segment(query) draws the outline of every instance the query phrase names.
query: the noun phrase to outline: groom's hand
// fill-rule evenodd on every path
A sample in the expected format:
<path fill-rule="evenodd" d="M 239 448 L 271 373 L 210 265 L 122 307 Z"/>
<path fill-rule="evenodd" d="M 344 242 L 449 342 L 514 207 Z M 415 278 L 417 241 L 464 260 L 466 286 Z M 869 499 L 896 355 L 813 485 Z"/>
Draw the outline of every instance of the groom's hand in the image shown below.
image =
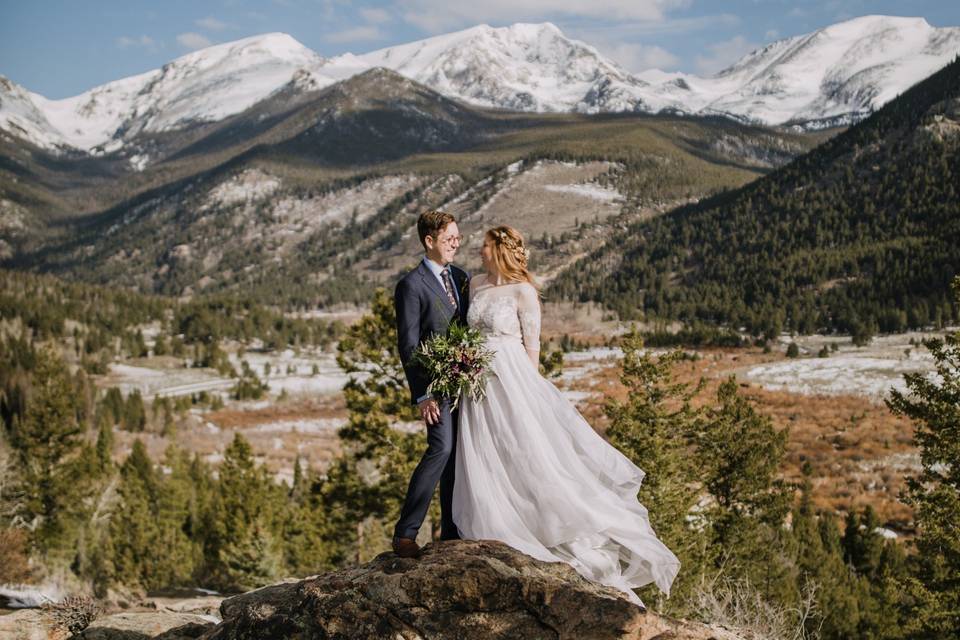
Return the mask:
<path fill-rule="evenodd" d="M 439 423 L 440 419 L 440 409 L 436 400 L 432 398 L 428 398 L 421 401 L 418 405 L 419 410 L 422 418 L 429 427 Z"/>

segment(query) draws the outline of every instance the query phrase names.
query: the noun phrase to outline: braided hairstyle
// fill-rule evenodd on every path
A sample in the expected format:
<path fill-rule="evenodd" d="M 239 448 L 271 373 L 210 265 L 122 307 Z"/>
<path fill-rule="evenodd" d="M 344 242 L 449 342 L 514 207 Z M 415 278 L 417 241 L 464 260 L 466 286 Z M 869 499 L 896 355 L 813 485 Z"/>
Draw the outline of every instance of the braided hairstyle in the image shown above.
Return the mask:
<path fill-rule="evenodd" d="M 493 263 L 505 281 L 510 282 L 529 282 L 539 291 L 539 285 L 534 279 L 528 268 L 529 250 L 525 249 L 524 239 L 521 233 L 513 227 L 504 225 L 489 229 L 486 233 L 486 237 L 491 241 L 493 246 L 492 257 Z"/>

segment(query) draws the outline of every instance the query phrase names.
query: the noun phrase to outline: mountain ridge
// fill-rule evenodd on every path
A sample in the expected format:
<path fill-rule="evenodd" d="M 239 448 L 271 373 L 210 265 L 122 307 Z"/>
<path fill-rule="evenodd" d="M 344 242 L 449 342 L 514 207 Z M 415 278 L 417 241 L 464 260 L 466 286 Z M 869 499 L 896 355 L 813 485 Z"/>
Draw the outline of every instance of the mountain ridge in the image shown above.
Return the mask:
<path fill-rule="evenodd" d="M 628 318 L 668 319 L 742 327 L 755 335 L 776 336 L 783 329 L 807 334 L 823 330 L 847 332 L 862 338 L 872 334 L 948 324 L 958 317 L 948 285 L 960 268 L 960 254 L 954 239 L 960 236 L 957 185 L 960 179 L 960 55 L 945 68 L 921 82 L 865 120 L 776 171 L 745 186 L 672 211 L 652 221 L 641 223 L 557 277 L 552 293 L 562 297 L 601 301 Z"/>
<path fill-rule="evenodd" d="M 233 116 L 282 90 L 303 93 L 318 90 L 377 66 L 388 67 L 449 97 L 480 106 L 539 112 L 630 112 L 717 115 L 748 123 L 818 127 L 846 125 L 862 118 L 944 64 L 960 50 L 960 27 L 933 28 L 923 19 L 865 15 L 806 34 L 777 41 L 752 52 L 711 78 L 652 70 L 632 75 L 586 43 L 566 37 L 553 23 L 521 24 L 497 28 L 484 25 L 358 55 L 348 53 L 330 58 L 320 56 L 284 33 L 270 33 L 214 46 L 179 57 L 159 69 L 114 81 L 63 100 L 48 100 L 0 76 L 0 129 L 47 149 L 72 148 L 99 155 L 123 148 L 141 134 L 153 134 Z M 132 166 L 141 168 L 150 158 L 133 153 Z"/>

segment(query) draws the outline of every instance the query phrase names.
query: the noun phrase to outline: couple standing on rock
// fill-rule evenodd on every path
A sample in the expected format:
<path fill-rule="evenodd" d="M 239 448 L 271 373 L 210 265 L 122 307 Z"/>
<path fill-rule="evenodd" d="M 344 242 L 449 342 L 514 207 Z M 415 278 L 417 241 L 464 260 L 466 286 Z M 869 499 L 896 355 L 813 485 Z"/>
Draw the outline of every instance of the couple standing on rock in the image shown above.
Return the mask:
<path fill-rule="evenodd" d="M 452 263 L 463 237 L 453 216 L 438 210 L 420 215 L 416 228 L 425 251 L 422 261 L 397 283 L 395 297 L 399 351 L 413 399 L 427 427 L 428 447 L 412 476 L 393 539 L 393 550 L 402 557 L 416 557 L 419 553 L 416 537 L 438 483 L 441 502 L 441 540 L 470 539 L 498 540 L 539 560 L 568 563 L 587 579 L 621 589 L 633 602 L 643 606 L 633 589 L 653 582 L 667 594 L 679 567 L 679 560 L 655 537 L 646 510 L 636 498 L 645 473 L 596 433 L 558 389 L 538 373 L 541 315 L 538 286 L 527 268 L 528 253 L 522 235 L 509 225 L 488 229 L 480 252 L 484 273 L 472 277 Z M 412 357 L 420 344 L 434 335 L 445 333 L 454 318 L 480 331 L 494 355 L 483 401 L 464 394 L 453 411 L 451 398 L 434 398 L 426 392 L 431 380 Z"/>

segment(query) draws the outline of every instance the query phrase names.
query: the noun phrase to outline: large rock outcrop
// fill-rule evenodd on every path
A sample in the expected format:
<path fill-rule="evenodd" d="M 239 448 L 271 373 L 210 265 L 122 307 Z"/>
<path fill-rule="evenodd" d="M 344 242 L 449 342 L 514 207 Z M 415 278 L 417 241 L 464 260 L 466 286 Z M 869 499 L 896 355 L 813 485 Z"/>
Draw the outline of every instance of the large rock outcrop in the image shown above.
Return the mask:
<path fill-rule="evenodd" d="M 391 553 L 382 554 L 368 564 L 294 582 L 275 585 L 223 600 L 220 611 L 223 622 L 203 636 L 205 640 L 225 640 L 257 638 L 371 639 L 375 638 L 440 640 L 545 639 L 609 640 L 615 639 L 732 640 L 736 637 L 727 631 L 668 619 L 642 610 L 611 589 L 588 582 L 566 564 L 540 562 L 499 543 L 487 541 L 454 541 L 428 545 L 419 559 L 402 559 Z"/>

